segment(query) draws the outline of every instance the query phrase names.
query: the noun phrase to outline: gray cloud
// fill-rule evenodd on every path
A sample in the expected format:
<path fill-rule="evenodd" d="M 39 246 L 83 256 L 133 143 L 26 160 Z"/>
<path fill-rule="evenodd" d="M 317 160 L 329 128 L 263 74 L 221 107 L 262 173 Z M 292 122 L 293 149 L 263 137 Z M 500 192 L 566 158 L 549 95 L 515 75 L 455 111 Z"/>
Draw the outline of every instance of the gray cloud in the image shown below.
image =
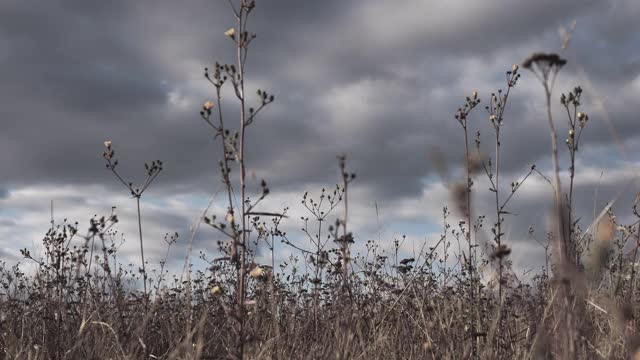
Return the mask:
<path fill-rule="evenodd" d="M 632 149 L 638 142 L 636 95 L 640 89 L 637 16 L 639 8 L 634 1 L 562 1 L 514 2 L 494 0 L 476 6 L 467 2 L 403 0 L 399 2 L 377 0 L 305 2 L 291 1 L 259 2 L 250 24 L 259 35 L 249 56 L 248 79 L 252 93 L 258 86 L 276 94 L 276 101 L 249 129 L 248 163 L 257 178 L 266 178 L 275 193 L 301 193 L 338 182 L 336 154 L 347 153 L 350 169 L 358 174 L 356 201 L 364 202 L 363 211 L 375 200 L 393 207 L 422 196 L 425 188 L 439 178 L 429 155 L 438 148 L 455 181 L 462 159 L 462 133 L 452 114 L 476 88 L 485 102 L 491 92 L 504 87 L 504 71 L 534 51 L 560 49 L 557 28 L 576 19 L 578 26 L 565 56 L 570 60 L 555 85 L 554 112 L 562 141 L 567 125 L 556 98 L 576 85 L 585 86 L 584 109 L 592 119 L 584 134 L 581 162 L 612 168 L 611 159 L 619 157 L 605 120 L 611 121 L 621 142 L 628 148 L 625 161 L 634 162 Z M 10 191 L 67 186 L 90 193 L 68 192 L 66 204 L 93 214 L 96 206 L 114 206 L 112 196 L 127 196 L 126 191 L 103 166 L 102 141 L 112 139 L 124 178 L 139 183 L 144 180 L 142 162 L 163 159 L 165 169 L 147 195 L 157 199 L 185 193 L 205 197 L 219 186 L 216 162 L 220 151 L 198 114 L 200 103 L 214 95 L 201 73 L 215 61 L 233 62 L 232 44 L 221 34 L 234 23 L 226 3 L 193 0 L 179 4 L 169 1 L 117 1 L 106 4 L 77 1 L 52 1 L 36 6 L 29 1 L 7 0 L 0 7 L 0 43 L 5 51 L 0 55 L 2 111 L 2 130 L 0 137 L 0 200 L 13 211 L 46 208 L 47 195 L 9 203 Z M 523 78 L 512 93 L 503 134 L 502 170 L 514 178 L 534 162 L 542 169 L 549 169 L 548 140 L 542 89 L 530 72 L 522 71 Z M 184 233 L 192 215 L 152 211 L 146 221 L 167 231 Z M 484 153 L 492 154 L 492 138 L 485 111 L 481 108 L 472 114 L 472 133 L 480 129 Z M 238 118 L 230 88 L 225 89 L 223 113 L 230 122 Z M 528 199 L 522 204 L 526 219 L 544 206 Z M 432 213 L 443 205 L 423 201 L 424 212 Z M 212 237 L 203 233 L 195 240 L 201 247 Z M 526 231 L 526 224 L 517 222 L 517 231 Z"/>

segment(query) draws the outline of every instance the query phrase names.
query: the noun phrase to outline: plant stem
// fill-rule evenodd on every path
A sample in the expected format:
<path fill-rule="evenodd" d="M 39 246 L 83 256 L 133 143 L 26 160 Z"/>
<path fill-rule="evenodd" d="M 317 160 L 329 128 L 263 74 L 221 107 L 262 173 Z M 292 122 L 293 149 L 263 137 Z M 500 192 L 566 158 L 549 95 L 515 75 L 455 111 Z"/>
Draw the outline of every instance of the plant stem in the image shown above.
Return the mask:
<path fill-rule="evenodd" d="M 546 81 L 544 84 L 546 99 L 547 114 L 550 132 L 554 180 L 555 210 L 556 223 L 557 249 L 560 257 L 560 261 L 564 262 L 569 260 L 568 249 L 563 229 L 564 226 L 562 216 L 561 193 L 561 182 L 559 172 L 557 142 L 557 135 L 551 111 L 551 91 Z"/>
<path fill-rule="evenodd" d="M 145 305 L 147 302 L 147 276 L 145 263 L 144 250 L 142 232 L 141 218 L 140 203 L 140 196 L 136 196 L 137 212 L 138 219 L 139 235 L 140 243 L 141 257 L 142 267 L 143 279 L 143 283 L 145 299 Z"/>
<path fill-rule="evenodd" d="M 502 222 L 502 217 L 501 219 L 502 212 L 500 207 L 499 196 L 499 186 L 500 154 L 500 142 L 499 138 L 500 134 L 500 128 L 501 124 L 498 124 L 496 128 L 496 141 L 495 148 L 496 154 L 496 158 L 495 187 L 495 198 L 497 221 L 497 229 L 496 240 L 498 248 L 498 251 L 502 251 L 502 232 L 501 228 Z M 499 298 L 502 302 L 502 296 L 503 288 L 502 290 L 503 276 L 503 260 L 501 255 L 498 260 L 499 260 L 498 273 L 498 288 Z M 500 122 L 503 116 L 500 116 L 498 120 Z"/>
<path fill-rule="evenodd" d="M 245 109 L 244 74 L 243 41 L 247 41 L 248 39 L 243 40 L 244 28 L 245 0 L 242 0 L 237 20 L 238 24 L 237 59 L 239 75 L 238 82 L 238 95 L 240 102 L 240 147 L 238 157 L 240 165 L 241 219 L 240 269 L 238 275 L 237 301 L 239 322 L 238 337 L 238 344 L 237 349 L 239 358 L 243 360 L 244 350 L 244 335 L 245 309 L 244 305 L 245 299 L 246 265 L 246 245 L 247 239 L 245 207 L 246 185 L 246 172 L 244 154 L 246 118 Z"/>
<path fill-rule="evenodd" d="M 465 149 L 466 186 L 465 188 L 466 192 L 466 212 L 467 230 L 465 235 L 467 240 L 469 257 L 468 261 L 469 281 L 472 315 L 471 323 L 472 341 L 472 352 L 474 357 L 477 357 L 478 353 L 478 347 L 476 335 L 476 307 L 475 292 L 474 269 L 474 249 L 471 238 L 471 203 L 470 199 L 471 195 L 471 175 L 469 155 L 468 133 L 466 123 L 463 127 L 464 131 Z M 446 235 L 446 215 L 445 217 L 445 237 Z M 445 272 L 446 270 L 446 259 L 445 261 Z M 446 271 L 445 273 L 445 280 L 446 278 Z M 446 247 L 446 241 L 444 246 Z"/>

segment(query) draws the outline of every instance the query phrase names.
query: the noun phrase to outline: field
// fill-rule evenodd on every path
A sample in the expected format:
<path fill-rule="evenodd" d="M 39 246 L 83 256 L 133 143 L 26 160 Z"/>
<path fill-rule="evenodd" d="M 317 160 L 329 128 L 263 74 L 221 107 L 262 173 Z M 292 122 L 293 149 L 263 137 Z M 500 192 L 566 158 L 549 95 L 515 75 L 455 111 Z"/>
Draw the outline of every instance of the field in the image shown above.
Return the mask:
<path fill-rule="evenodd" d="M 633 197 L 633 190 L 623 189 L 614 197 L 593 201 L 577 190 L 581 167 L 590 160 L 582 158 L 594 118 L 590 84 L 555 84 L 573 64 L 564 57 L 576 27 L 562 28 L 558 49 L 535 51 L 515 64 L 505 63 L 500 88 L 481 95 L 470 82 L 468 93 L 447 95 L 461 100 L 448 119 L 437 120 L 456 126 L 456 141 L 443 151 L 432 150 L 430 164 L 445 183 L 448 202 L 441 210 L 437 233 L 407 251 L 408 236 L 389 236 L 376 229 L 368 239 L 354 230 L 353 219 L 359 208 L 353 199 L 363 176 L 350 165 L 353 154 L 330 153 L 336 164 L 325 172 L 338 175 L 324 187 L 300 194 L 303 216 L 271 200 L 279 187 L 253 175 L 253 134 L 270 125 L 261 122 L 283 94 L 261 89 L 254 93 L 247 59 L 262 55 L 248 50 L 261 38 L 252 32 L 250 19 L 261 16 L 261 8 L 271 4 L 249 0 L 229 0 L 229 15 L 235 25 L 216 34 L 233 45 L 232 63 L 215 62 L 203 69 L 202 82 L 209 86 L 205 100 L 192 110 L 215 143 L 218 158 L 210 162 L 217 176 L 209 180 L 219 188 L 189 234 L 167 233 L 159 262 L 149 261 L 149 230 L 143 218 L 148 194 L 171 165 L 159 160 L 144 163 L 144 181 L 135 184 L 122 169 L 128 158 L 109 137 L 100 145 L 102 174 L 128 196 L 136 231 L 125 240 L 136 245 L 133 264 L 122 264 L 118 226 L 123 220 L 115 208 L 108 214 L 94 216 L 88 224 L 53 220 L 40 245 L 22 247 L 20 265 L 0 261 L 0 354 L 10 359 L 640 359 L 638 267 L 640 242 L 640 214 L 636 201 L 629 204 L 619 199 Z M 529 137 L 544 137 L 546 149 L 543 168 L 532 164 L 507 136 L 505 127 L 518 116 L 509 111 L 524 79 L 537 83 L 536 101 L 541 105 L 545 133 L 521 134 L 524 148 Z M 529 215 L 544 226 L 519 230 L 525 239 L 513 235 L 522 194 L 532 185 L 543 187 L 545 212 Z M 213 235 L 215 251 L 197 248 L 196 232 Z M 516 260 L 530 256 L 536 267 L 524 276 Z M 505 173 L 505 159 L 519 162 L 521 174 Z M 522 240 L 544 256 L 523 254 Z M 594 202 L 593 217 L 587 218 L 582 204 Z M 381 221 L 377 201 L 372 225 Z"/>

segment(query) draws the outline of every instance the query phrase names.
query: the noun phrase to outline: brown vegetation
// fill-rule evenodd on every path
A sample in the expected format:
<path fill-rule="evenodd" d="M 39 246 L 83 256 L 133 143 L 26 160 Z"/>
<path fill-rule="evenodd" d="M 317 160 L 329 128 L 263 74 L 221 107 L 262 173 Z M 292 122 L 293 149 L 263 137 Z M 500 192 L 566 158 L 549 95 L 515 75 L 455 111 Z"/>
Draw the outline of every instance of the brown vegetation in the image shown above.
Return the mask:
<path fill-rule="evenodd" d="M 335 188 L 321 190 L 316 198 L 305 192 L 301 202 L 310 214 L 302 219 L 302 240 L 291 240 L 280 226 L 288 211 L 276 212 L 259 209 L 258 205 L 271 192 L 263 179 L 257 198 L 249 198 L 245 157 L 251 150 L 245 136 L 260 112 L 276 99 L 260 89 L 256 108 L 245 95 L 245 65 L 250 44 L 257 36 L 247 30 L 247 18 L 255 8 L 254 0 L 229 1 L 238 24 L 224 33 L 237 47 L 236 64 L 217 64 L 205 71 L 205 77 L 215 88 L 215 98 L 204 103 L 200 113 L 222 151 L 219 163 L 227 210 L 222 216 L 204 216 L 202 221 L 223 237 L 216 255 L 200 253 L 208 268 L 192 272 L 188 253 L 185 277 L 167 278 L 165 266 L 171 245 L 177 241 L 178 234 L 166 238 L 167 254 L 154 278 L 144 258 L 143 227 L 139 221 L 141 267 L 124 267 L 117 262 L 118 236 L 112 229 L 118 220 L 116 214 L 91 219 L 88 232 L 81 234 L 78 223 L 53 226 L 43 239 L 43 257 L 35 257 L 26 249 L 21 253 L 38 268 L 33 274 L 24 274 L 18 266 L 0 265 L 1 354 L 4 358 L 19 359 L 264 359 L 515 359 L 627 359 L 640 357 L 636 318 L 638 244 L 632 254 L 624 254 L 623 245 L 631 240 L 640 245 L 639 223 L 618 224 L 609 205 L 584 232 L 573 216 L 573 184 L 580 137 L 589 117 L 579 110 L 582 90 L 579 86 L 559 98 L 567 113 L 570 130 L 566 143 L 570 161 L 569 186 L 561 187 L 556 130 L 551 112 L 554 79 L 566 62 L 560 55 L 538 53 L 506 72 L 506 90 L 492 93 L 485 108 L 495 140 L 495 153 L 484 157 L 472 144 L 466 123 L 481 102 L 478 93 L 474 91 L 454 114 L 462 129 L 465 180 L 451 184 L 453 207 L 463 220 L 452 227 L 448 208 L 444 208 L 442 236 L 429 247 L 426 243 L 414 258 L 398 258 L 403 239 L 365 242 L 365 252 L 353 254 L 354 235 L 349 230 L 348 190 L 357 177 L 349 171 L 345 155 L 338 156 L 340 178 Z M 501 128 L 508 99 L 526 68 L 541 79 L 547 104 L 553 169 L 550 180 L 534 166 L 509 188 L 500 183 Z M 520 283 L 510 274 L 510 242 L 503 232 L 507 207 L 532 175 L 546 179 L 555 196 L 554 224 L 541 241 L 533 228 L 528 234 L 546 249 L 546 267 L 528 283 Z M 160 160 L 145 166 L 149 178 L 139 190 L 118 175 L 113 143 L 106 141 L 104 157 L 108 167 L 136 198 L 139 215 L 141 195 L 163 168 Z M 494 197 L 493 214 L 473 214 L 474 179 L 487 176 Z M 221 114 L 221 91 L 230 91 L 238 99 L 239 117 L 235 129 Z M 275 263 L 276 245 L 289 247 L 301 256 L 284 263 Z M 256 264 L 256 247 L 270 250 L 271 264 Z M 450 246 L 453 239 L 464 244 L 467 252 L 451 255 Z M 491 239 L 483 238 L 485 217 L 496 219 L 490 224 Z M 630 210 L 640 219 L 636 207 Z"/>

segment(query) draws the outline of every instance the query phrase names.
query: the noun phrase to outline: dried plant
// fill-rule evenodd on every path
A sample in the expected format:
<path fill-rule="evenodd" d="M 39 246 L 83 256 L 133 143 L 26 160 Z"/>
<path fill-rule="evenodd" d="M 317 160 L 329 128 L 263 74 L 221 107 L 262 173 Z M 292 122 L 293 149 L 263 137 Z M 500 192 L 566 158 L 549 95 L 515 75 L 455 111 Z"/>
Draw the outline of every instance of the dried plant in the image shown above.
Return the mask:
<path fill-rule="evenodd" d="M 244 348 L 247 336 L 245 329 L 246 322 L 247 276 L 254 266 L 250 262 L 248 248 L 249 244 L 250 216 L 281 215 L 254 211 L 256 207 L 270 192 L 264 179 L 260 183 L 262 194 L 258 199 L 252 202 L 247 196 L 246 137 L 247 130 L 261 110 L 274 101 L 274 96 L 262 90 L 258 90 L 259 108 L 247 107 L 245 88 L 246 61 L 251 43 L 257 35 L 248 31 L 247 25 L 249 16 L 256 6 L 255 0 L 241 0 L 237 3 L 230 0 L 229 3 L 237 22 L 236 26 L 227 30 L 225 34 L 236 46 L 236 64 L 222 65 L 216 63 L 212 76 L 209 72 L 209 68 L 205 68 L 205 78 L 216 88 L 216 100 L 218 111 L 216 124 L 211 120 L 214 103 L 210 101 L 205 102 L 199 115 L 214 129 L 214 139 L 219 137 L 222 148 L 222 159 L 219 164 L 223 182 L 226 187 L 228 206 L 225 222 L 215 223 L 215 218 L 205 219 L 206 222 L 228 237 L 230 241 L 229 245 L 221 244 L 221 248 L 228 256 L 225 260 L 232 262 L 237 269 L 236 290 L 236 306 L 229 314 L 236 321 L 236 342 L 232 356 L 239 359 L 244 359 Z M 237 131 L 232 133 L 224 124 L 221 107 L 221 89 L 228 80 L 231 84 L 235 95 L 239 103 L 239 125 Z M 233 203 L 234 183 L 230 175 L 232 161 L 239 167 L 238 185 L 241 202 L 237 205 Z"/>
<path fill-rule="evenodd" d="M 578 264 L 580 260 L 577 256 L 579 253 L 577 248 L 578 244 L 575 235 L 575 228 L 577 224 L 573 220 L 573 204 L 574 184 L 576 160 L 576 154 L 578 151 L 582 132 L 589 118 L 584 112 L 578 112 L 578 108 L 581 104 L 580 101 L 582 93 L 582 88 L 578 86 L 573 91 L 568 93 L 568 95 L 562 94 L 560 100 L 565 109 L 566 109 L 569 127 L 568 136 L 565 142 L 569 151 L 569 157 L 570 161 L 569 170 L 569 188 L 566 200 L 566 205 L 568 213 L 569 234 L 570 246 L 570 253 L 577 258 L 572 259 L 573 263 Z"/>
<path fill-rule="evenodd" d="M 119 221 L 114 208 L 109 215 L 90 217 L 88 232 L 80 234 L 78 223 L 52 221 L 39 251 L 22 249 L 30 270 L 0 262 L 0 357 L 15 359 L 85 359 L 102 358 L 131 359 L 321 359 L 627 359 L 640 357 L 640 337 L 637 331 L 637 272 L 640 243 L 640 215 L 636 203 L 630 211 L 636 217 L 628 221 L 624 209 L 615 209 L 610 201 L 586 230 L 581 229 L 575 210 L 576 159 L 582 132 L 589 118 L 582 110 L 582 89 L 578 86 L 559 98 L 568 116 L 569 133 L 567 141 L 569 172 L 566 195 L 561 188 L 555 127 L 550 108 L 554 79 L 566 61 L 556 54 L 535 54 L 522 64 L 541 80 L 545 93 L 551 143 L 553 182 L 534 165 L 507 188 L 502 161 L 502 128 L 510 92 L 521 75 L 518 65 L 507 72 L 507 90 L 492 94 L 486 106 L 495 141 L 491 159 L 480 155 L 480 134 L 471 132 L 472 111 L 481 101 L 475 90 L 455 113 L 464 135 L 458 150 L 464 155 L 462 180 L 451 184 L 452 206 L 442 208 L 442 232 L 420 244 L 410 235 L 382 233 L 378 206 L 376 201 L 377 240 L 363 240 L 352 223 L 354 174 L 347 168 L 346 155 L 338 156 L 339 180 L 337 186 L 301 196 L 301 231 L 288 231 L 287 214 L 296 213 L 285 205 L 282 212 L 262 211 L 263 201 L 272 193 L 265 180 L 252 184 L 245 164 L 251 149 L 246 133 L 263 109 L 274 101 L 273 95 L 259 89 L 257 106 L 251 108 L 245 94 L 246 62 L 250 45 L 256 36 L 247 30 L 247 21 L 255 6 L 254 0 L 228 0 L 237 23 L 223 35 L 236 46 L 235 61 L 205 69 L 205 77 L 215 88 L 215 98 L 204 102 L 200 114 L 220 152 L 219 167 L 224 198 L 217 217 L 206 209 L 202 220 L 216 231 L 217 250 L 200 249 L 199 258 L 191 260 L 189 247 L 183 275 L 172 273 L 168 263 L 179 234 L 165 235 L 166 251 L 157 265 L 145 262 L 140 209 L 140 197 L 162 171 L 162 161 L 146 164 L 147 179 L 139 188 L 124 180 L 118 171 L 112 142 L 105 142 L 105 164 L 137 201 L 141 265 L 123 264 L 119 251 L 125 237 L 114 228 Z M 528 281 L 509 276 L 510 253 L 518 250 L 503 231 L 516 195 L 534 172 L 553 186 L 556 224 L 543 238 L 530 226 L 528 236 L 545 250 L 545 266 Z M 480 212 L 474 178 L 484 170 L 490 184 L 491 215 Z M 233 92 L 239 109 L 239 123 L 223 117 L 222 92 Z M 484 235 L 484 226 L 495 210 L 492 240 Z M 497 292 L 484 274 L 496 273 Z M 453 220 L 448 209 L 458 211 L 460 219 Z M 549 259 L 555 259 L 551 274 Z M 407 252 L 411 241 L 417 246 Z M 144 293 L 138 290 L 142 280 Z"/>
<path fill-rule="evenodd" d="M 567 236 L 566 219 L 564 212 L 560 175 L 559 170 L 557 140 L 557 133 L 552 114 L 551 107 L 551 97 L 557 74 L 567 61 L 557 54 L 551 53 L 534 53 L 523 62 L 522 67 L 531 71 L 539 80 L 544 88 L 551 146 L 551 153 L 553 168 L 555 204 L 556 213 L 554 214 L 556 226 L 555 229 L 556 247 L 561 265 L 572 260 L 573 256 L 569 253 L 571 247 L 569 243 L 570 239 Z"/>
<path fill-rule="evenodd" d="M 143 276 L 143 286 L 145 298 L 149 295 L 147 291 L 147 281 L 148 275 L 146 269 L 146 264 L 144 254 L 144 248 L 142 232 L 142 227 L 140 207 L 140 200 L 144 192 L 153 182 L 162 170 L 162 162 L 159 160 L 152 161 L 150 165 L 146 163 L 144 165 L 147 177 L 142 186 L 140 187 L 134 187 L 133 182 L 126 182 L 117 171 L 118 160 L 115 157 L 115 153 L 110 140 L 104 141 L 105 150 L 102 155 L 106 162 L 106 168 L 112 171 L 112 172 L 121 183 L 129 190 L 132 197 L 136 199 L 137 212 L 139 235 L 140 244 L 141 266 L 140 271 Z"/>
<path fill-rule="evenodd" d="M 476 338 L 478 321 L 477 316 L 476 288 L 477 288 L 476 280 L 474 273 L 476 267 L 475 254 L 475 248 L 477 244 L 472 242 L 471 233 L 471 194 L 473 183 L 471 176 L 474 166 L 473 162 L 478 160 L 471 157 L 469 142 L 468 123 L 467 125 L 469 113 L 482 101 L 478 97 L 478 92 L 474 91 L 471 97 L 467 97 L 464 106 L 458 109 L 455 118 L 460 124 L 462 128 L 464 136 L 464 149 L 466 178 L 464 184 L 456 184 L 454 187 L 454 198 L 458 208 L 466 220 L 466 227 L 460 229 L 463 233 L 468 246 L 468 252 L 466 262 L 469 275 L 469 285 L 470 303 L 472 311 L 472 315 L 470 318 L 470 323 L 472 351 L 473 356 L 477 356 L 478 352 Z M 446 246 L 445 248 L 445 264 L 446 262 Z M 446 221 L 446 209 L 445 211 L 445 223 Z"/>

